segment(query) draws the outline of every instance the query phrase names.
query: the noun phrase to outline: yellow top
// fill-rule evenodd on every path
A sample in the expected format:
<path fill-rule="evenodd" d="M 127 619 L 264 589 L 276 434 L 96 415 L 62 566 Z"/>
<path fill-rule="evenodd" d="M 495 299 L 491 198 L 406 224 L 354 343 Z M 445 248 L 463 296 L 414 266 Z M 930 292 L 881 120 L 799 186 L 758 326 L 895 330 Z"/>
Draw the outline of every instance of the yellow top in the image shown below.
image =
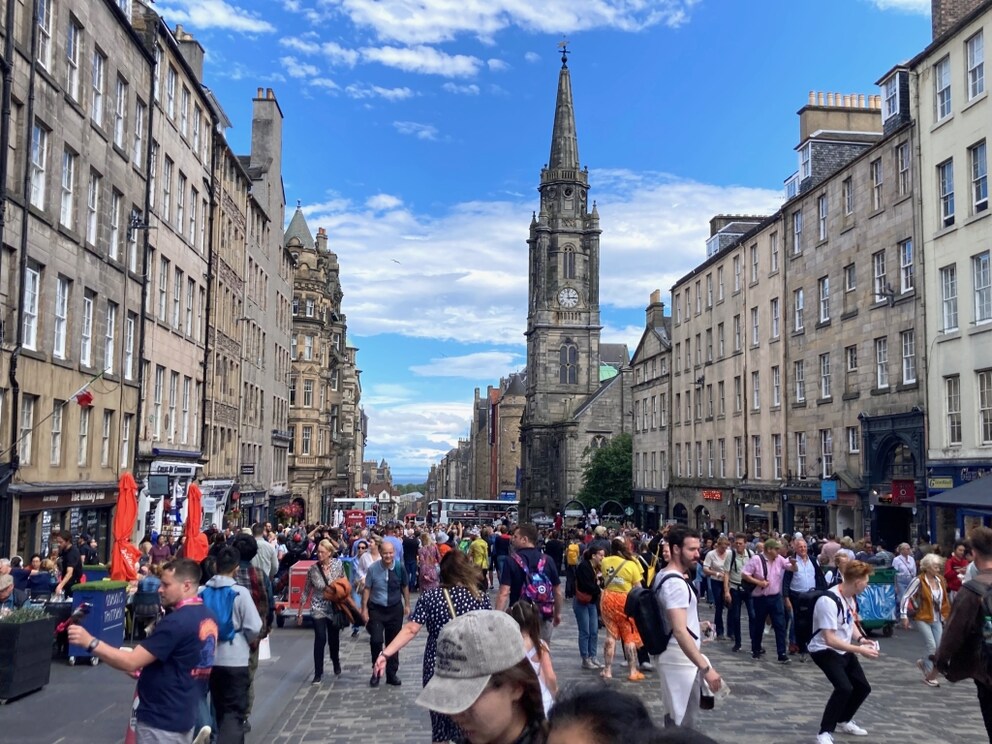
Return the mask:
<path fill-rule="evenodd" d="M 621 556 L 610 556 L 603 559 L 601 569 L 605 584 L 605 591 L 628 593 L 636 585 L 640 584 L 643 578 L 643 567 L 638 559 L 626 559 Z"/>
<path fill-rule="evenodd" d="M 489 547 L 487 542 L 479 536 L 469 545 L 469 556 L 473 564 L 483 569 L 488 569 L 489 561 L 488 562 Z"/>

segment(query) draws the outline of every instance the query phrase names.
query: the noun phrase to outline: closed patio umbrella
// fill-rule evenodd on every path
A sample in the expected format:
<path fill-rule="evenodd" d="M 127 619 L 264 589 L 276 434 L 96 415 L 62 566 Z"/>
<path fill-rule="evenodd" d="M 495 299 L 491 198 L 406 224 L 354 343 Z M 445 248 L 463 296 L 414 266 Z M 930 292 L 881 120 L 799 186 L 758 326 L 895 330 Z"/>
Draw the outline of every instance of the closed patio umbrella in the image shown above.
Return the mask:
<path fill-rule="evenodd" d="M 203 560 L 208 555 L 208 544 L 206 536 L 202 532 L 201 527 L 203 518 L 202 503 L 202 493 L 199 486 L 195 483 L 190 483 L 187 492 L 187 514 L 185 530 L 184 556 L 198 562 Z"/>
<path fill-rule="evenodd" d="M 114 546 L 111 554 L 110 571 L 110 579 L 130 581 L 138 579 L 135 566 L 141 554 L 139 549 L 131 543 L 131 535 L 138 516 L 137 487 L 133 475 L 129 472 L 124 472 L 119 481 L 119 494 L 112 527 Z"/>

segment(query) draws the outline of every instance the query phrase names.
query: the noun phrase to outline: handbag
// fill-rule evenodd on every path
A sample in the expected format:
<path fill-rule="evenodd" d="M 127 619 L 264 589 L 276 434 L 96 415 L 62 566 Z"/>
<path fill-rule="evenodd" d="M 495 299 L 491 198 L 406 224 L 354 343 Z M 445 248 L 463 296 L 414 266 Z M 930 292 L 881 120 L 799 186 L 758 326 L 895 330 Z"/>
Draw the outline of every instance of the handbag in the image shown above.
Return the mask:
<path fill-rule="evenodd" d="M 577 602 L 581 604 L 588 604 L 592 602 L 593 597 L 592 595 L 577 588 L 575 588 L 574 596 Z"/>

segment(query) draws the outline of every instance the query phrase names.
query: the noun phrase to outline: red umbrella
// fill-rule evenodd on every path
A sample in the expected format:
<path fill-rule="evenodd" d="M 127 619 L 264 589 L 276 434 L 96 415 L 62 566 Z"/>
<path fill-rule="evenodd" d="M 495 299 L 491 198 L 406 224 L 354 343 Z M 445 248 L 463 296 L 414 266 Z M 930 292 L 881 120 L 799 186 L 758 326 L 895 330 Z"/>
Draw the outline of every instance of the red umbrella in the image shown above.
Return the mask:
<path fill-rule="evenodd" d="M 138 513 L 137 490 L 135 479 L 131 473 L 125 472 L 121 477 L 119 483 L 119 495 L 112 527 L 114 542 L 114 548 L 111 555 L 110 578 L 114 580 L 137 580 L 135 565 L 141 554 L 139 549 L 131 543 L 131 535 L 136 522 Z"/>
<path fill-rule="evenodd" d="M 187 492 L 187 514 L 185 530 L 184 556 L 198 562 L 203 560 L 208 555 L 208 544 L 206 536 L 200 531 L 203 517 L 202 506 L 202 493 L 197 483 L 190 483 Z"/>

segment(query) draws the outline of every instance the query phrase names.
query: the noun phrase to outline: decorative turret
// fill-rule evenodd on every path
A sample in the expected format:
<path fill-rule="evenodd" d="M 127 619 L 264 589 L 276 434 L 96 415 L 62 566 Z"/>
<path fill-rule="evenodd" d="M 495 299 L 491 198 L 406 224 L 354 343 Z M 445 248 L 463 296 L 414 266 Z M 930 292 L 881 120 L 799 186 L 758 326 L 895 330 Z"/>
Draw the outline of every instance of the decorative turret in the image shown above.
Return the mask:
<path fill-rule="evenodd" d="M 296 210 L 285 233 L 284 239 L 286 247 L 290 247 L 294 240 L 298 241 L 296 245 L 304 250 L 312 251 L 316 251 L 316 245 L 312 234 L 309 229 L 299 201 L 298 201 Z"/>

